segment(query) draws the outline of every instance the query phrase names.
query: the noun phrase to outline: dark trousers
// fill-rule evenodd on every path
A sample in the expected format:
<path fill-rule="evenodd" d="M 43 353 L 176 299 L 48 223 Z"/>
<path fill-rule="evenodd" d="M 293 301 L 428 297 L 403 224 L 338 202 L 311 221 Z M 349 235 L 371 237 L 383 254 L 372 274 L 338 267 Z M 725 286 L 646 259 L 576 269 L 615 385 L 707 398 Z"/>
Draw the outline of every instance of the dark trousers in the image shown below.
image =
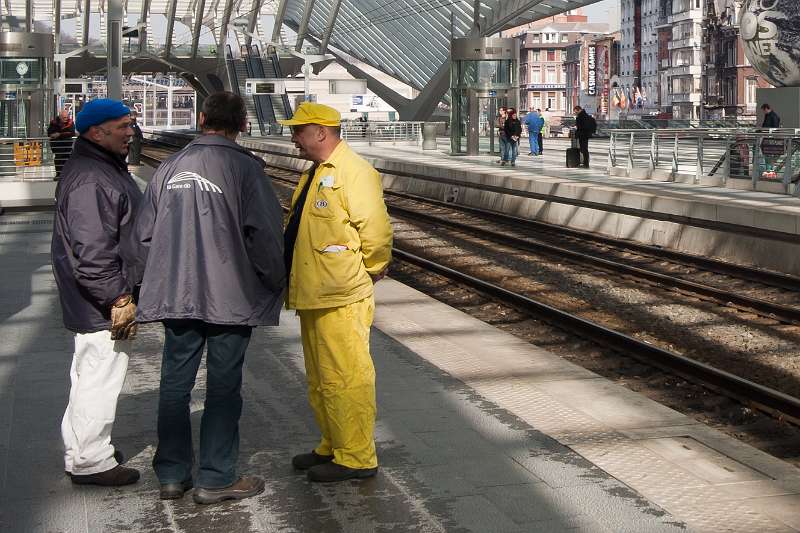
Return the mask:
<path fill-rule="evenodd" d="M 238 479 L 236 467 L 239 447 L 239 422 L 242 406 L 240 391 L 242 380 L 242 367 L 252 328 L 248 326 L 232 326 L 214 325 L 195 320 L 164 320 L 165 340 L 162 364 L 158 413 L 158 446 L 152 465 L 161 484 L 179 482 L 192 478 L 194 458 L 189 406 L 191 390 L 194 386 L 204 347 L 207 343 L 207 377 L 206 398 L 201 423 L 198 473 L 194 483 L 196 487 L 217 488 L 229 486 Z"/>
<path fill-rule="evenodd" d="M 539 153 L 542 154 L 543 154 L 543 136 L 541 132 L 538 135 L 538 139 Z"/>
<path fill-rule="evenodd" d="M 580 136 L 578 139 L 579 148 L 581 155 L 581 165 L 587 167 L 589 166 L 589 151 L 588 149 L 589 137 Z"/>

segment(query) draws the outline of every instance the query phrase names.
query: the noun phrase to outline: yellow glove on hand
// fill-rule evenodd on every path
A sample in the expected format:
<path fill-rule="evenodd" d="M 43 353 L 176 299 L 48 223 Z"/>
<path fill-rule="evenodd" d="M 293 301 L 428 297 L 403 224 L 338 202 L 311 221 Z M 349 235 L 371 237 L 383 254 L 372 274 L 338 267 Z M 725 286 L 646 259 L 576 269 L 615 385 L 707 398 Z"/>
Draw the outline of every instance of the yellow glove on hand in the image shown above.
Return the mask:
<path fill-rule="evenodd" d="M 120 299 L 122 305 L 114 304 L 111 309 L 111 340 L 123 340 L 135 338 L 138 328 L 135 319 L 136 306 L 131 297 L 127 296 Z M 126 304 L 124 298 L 128 298 Z"/>

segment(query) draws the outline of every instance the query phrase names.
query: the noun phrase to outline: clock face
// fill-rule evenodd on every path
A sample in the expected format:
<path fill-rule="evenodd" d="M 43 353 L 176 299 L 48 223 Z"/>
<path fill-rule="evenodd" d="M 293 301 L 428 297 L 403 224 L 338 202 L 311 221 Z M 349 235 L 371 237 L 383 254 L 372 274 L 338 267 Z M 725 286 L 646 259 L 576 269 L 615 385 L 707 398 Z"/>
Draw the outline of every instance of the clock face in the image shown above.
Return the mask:
<path fill-rule="evenodd" d="M 16 65 L 16 72 L 21 76 L 23 76 L 28 73 L 29 69 L 29 68 L 28 64 L 24 62 L 21 62 Z"/>

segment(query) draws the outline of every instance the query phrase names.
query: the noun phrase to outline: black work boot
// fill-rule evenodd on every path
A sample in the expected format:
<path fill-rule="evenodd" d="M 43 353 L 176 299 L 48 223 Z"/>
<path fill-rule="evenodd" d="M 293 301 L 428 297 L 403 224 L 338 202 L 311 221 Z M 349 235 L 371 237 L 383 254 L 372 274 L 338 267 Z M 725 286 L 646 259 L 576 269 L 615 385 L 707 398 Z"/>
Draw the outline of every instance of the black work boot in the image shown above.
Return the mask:
<path fill-rule="evenodd" d="M 117 486 L 122 486 L 135 483 L 139 480 L 140 475 L 138 470 L 117 465 L 112 469 L 102 472 L 84 475 L 79 475 L 73 474 L 70 476 L 73 484 L 84 485 Z"/>
<path fill-rule="evenodd" d="M 293 457 L 292 462 L 293 467 L 298 470 L 307 470 L 314 466 L 331 462 L 335 456 L 331 455 L 322 455 L 318 454 L 314 451 L 304 454 L 300 454 Z"/>
<path fill-rule="evenodd" d="M 310 468 L 307 474 L 308 480 L 314 482 L 335 482 L 344 481 L 350 479 L 360 479 L 373 477 L 377 474 L 378 468 L 356 469 L 351 468 L 331 462 L 317 465 Z"/>

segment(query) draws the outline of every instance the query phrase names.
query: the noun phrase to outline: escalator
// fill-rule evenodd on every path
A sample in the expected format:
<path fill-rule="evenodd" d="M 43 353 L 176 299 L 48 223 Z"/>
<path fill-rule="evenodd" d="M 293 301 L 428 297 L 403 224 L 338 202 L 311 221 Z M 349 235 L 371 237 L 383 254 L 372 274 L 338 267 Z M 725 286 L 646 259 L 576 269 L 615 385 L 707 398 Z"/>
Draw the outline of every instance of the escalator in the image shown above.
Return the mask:
<path fill-rule="evenodd" d="M 261 121 L 257 106 L 253 97 L 246 94 L 246 79 L 251 76 L 245 60 L 238 60 L 233 57 L 232 51 L 230 45 L 227 45 L 226 58 L 226 63 L 233 90 L 244 99 L 247 112 L 248 129 L 248 133 L 252 135 L 266 135 L 265 123 Z"/>

